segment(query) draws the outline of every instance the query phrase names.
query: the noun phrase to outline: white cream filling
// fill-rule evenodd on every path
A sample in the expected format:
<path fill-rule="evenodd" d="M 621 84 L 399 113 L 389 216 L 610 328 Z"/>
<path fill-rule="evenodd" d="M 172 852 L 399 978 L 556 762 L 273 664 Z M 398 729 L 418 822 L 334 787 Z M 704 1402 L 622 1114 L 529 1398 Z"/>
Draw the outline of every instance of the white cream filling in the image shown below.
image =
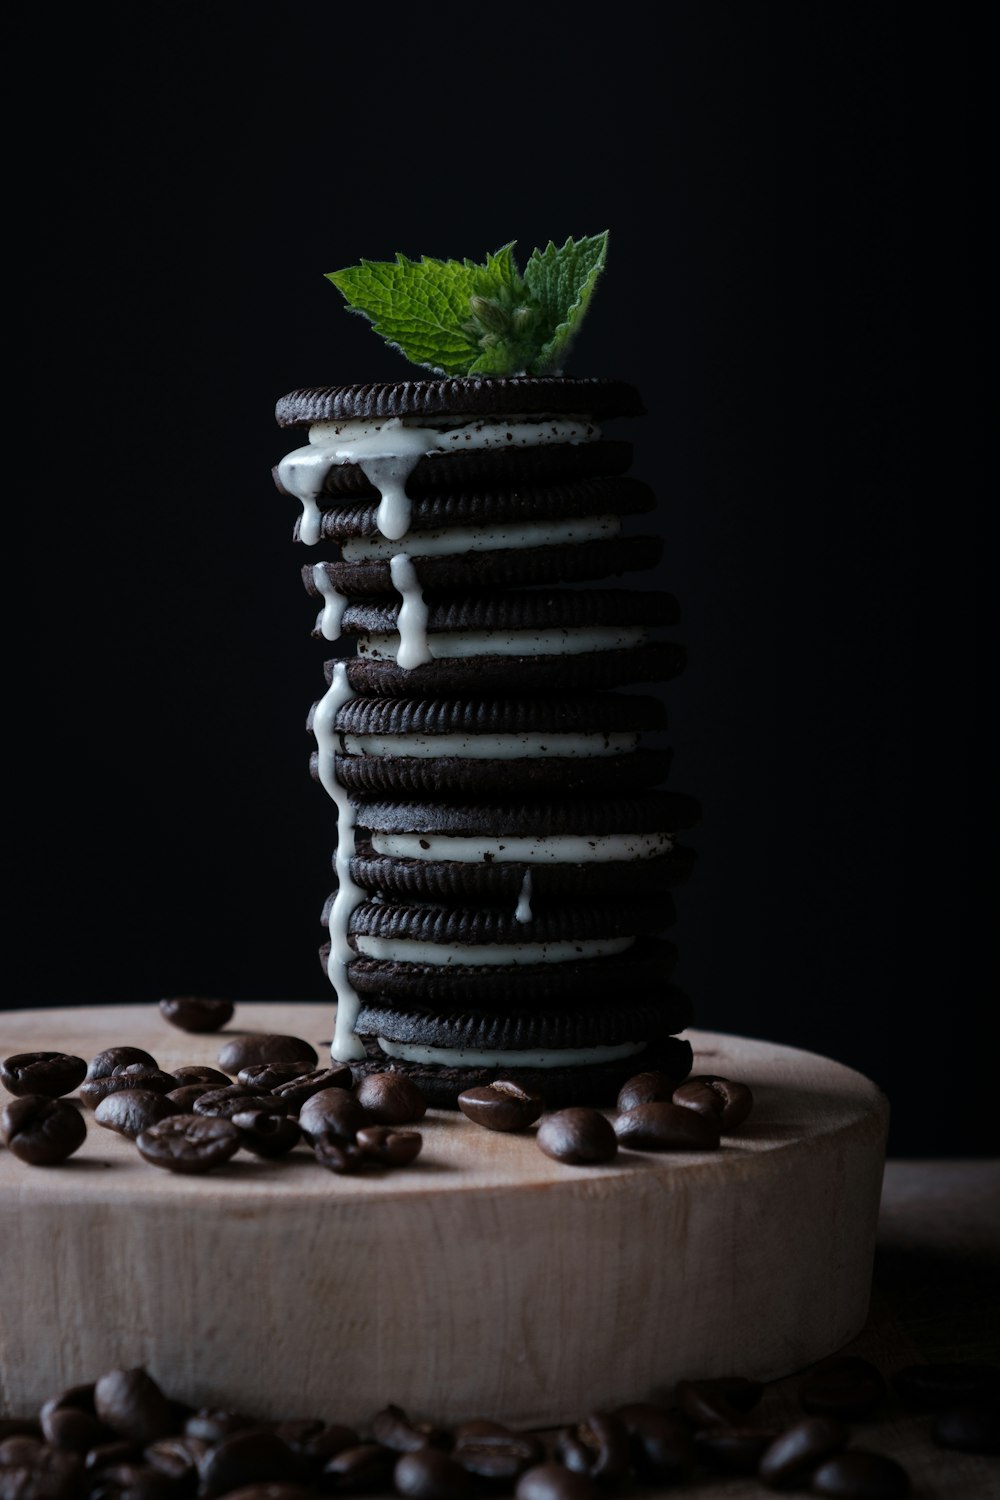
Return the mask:
<path fill-rule="evenodd" d="M 573 655 L 595 651 L 628 649 L 643 644 L 648 634 L 642 627 L 576 627 L 498 631 L 431 632 L 426 639 L 433 659 L 462 659 L 484 655 L 495 656 Z M 358 637 L 358 655 L 375 659 L 395 659 L 400 637 L 395 633 L 376 633 Z M 326 634 L 324 609 L 323 633 Z"/>
<path fill-rule="evenodd" d="M 648 1044 L 644 1041 L 592 1047 L 543 1050 L 501 1050 L 439 1047 L 397 1043 L 379 1036 L 378 1045 L 387 1056 L 408 1062 L 457 1067 L 468 1066 L 540 1068 L 596 1064 L 623 1059 L 643 1051 Z"/>
<path fill-rule="evenodd" d="M 320 630 L 325 640 L 335 641 L 340 638 L 343 615 L 349 601 L 346 595 L 339 592 L 332 583 L 322 564 L 315 564 L 312 569 L 313 584 L 324 600 L 324 605 L 320 620 Z"/>
<path fill-rule="evenodd" d="M 515 920 L 521 923 L 530 923 L 533 919 L 533 914 L 531 903 L 533 888 L 532 874 L 530 870 L 526 870 L 523 877 L 517 904 L 515 908 Z"/>
<path fill-rule="evenodd" d="M 396 658 L 399 667 L 408 670 L 431 661 L 427 632 L 428 607 L 425 603 L 414 565 L 408 553 L 398 553 L 391 558 L 390 571 L 393 585 L 403 598 L 398 615 L 399 646 Z"/>
<path fill-rule="evenodd" d="M 621 530 L 621 518 L 616 515 L 600 515 L 557 520 L 443 528 L 410 532 L 407 537 L 407 551 L 412 557 L 447 556 L 472 552 L 533 548 L 539 546 L 575 543 L 617 537 Z M 390 558 L 395 548 L 384 537 L 366 536 L 346 538 L 341 544 L 344 561 L 376 560 Z"/>
<path fill-rule="evenodd" d="M 389 833 L 372 831 L 371 840 L 375 852 L 390 857 L 431 861 L 486 862 L 521 862 L 539 864 L 564 863 L 600 863 L 653 858 L 670 852 L 674 846 L 674 837 L 667 833 L 621 834 L 594 836 L 564 834 L 534 837 L 496 837 L 409 833 Z"/>
<path fill-rule="evenodd" d="M 610 956 L 626 951 L 637 939 L 633 936 L 599 939 L 512 944 L 439 944 L 412 939 L 382 938 L 359 934 L 355 939 L 359 953 L 370 958 L 394 962 L 410 962 L 442 966 L 492 966 L 555 963 Z"/>
<path fill-rule="evenodd" d="M 299 534 L 302 541 L 313 546 L 320 540 L 322 522 L 319 500 L 331 469 L 338 464 L 358 463 L 381 497 L 376 524 L 384 536 L 397 541 L 409 531 L 411 505 L 406 490 L 406 480 L 421 457 L 450 451 L 585 442 L 600 438 L 600 429 L 583 417 L 512 416 L 506 421 L 429 422 L 421 418 L 395 418 L 379 421 L 320 422 L 309 427 L 309 443 L 285 456 L 278 464 L 279 481 L 287 492 L 298 498 L 303 508 Z"/>
<path fill-rule="evenodd" d="M 343 733 L 341 737 L 345 754 L 384 757 L 405 756 L 424 760 L 446 756 L 481 760 L 555 757 L 580 758 L 611 756 L 632 751 L 637 747 L 639 736 L 633 733 L 605 734 L 494 734 L 468 735 L 446 734 L 427 736 L 405 734 L 380 736 Z"/>

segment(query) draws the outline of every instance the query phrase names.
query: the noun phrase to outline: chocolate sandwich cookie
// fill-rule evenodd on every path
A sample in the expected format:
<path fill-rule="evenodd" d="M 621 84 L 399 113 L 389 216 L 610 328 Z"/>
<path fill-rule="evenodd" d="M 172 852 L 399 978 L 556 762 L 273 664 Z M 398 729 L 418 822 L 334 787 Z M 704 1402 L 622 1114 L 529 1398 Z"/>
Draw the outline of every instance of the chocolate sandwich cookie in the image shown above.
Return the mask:
<path fill-rule="evenodd" d="M 386 792 L 404 797 L 430 794 L 499 797 L 568 792 L 607 784 L 649 785 L 663 780 L 669 768 L 670 750 L 639 747 L 642 732 L 665 729 L 666 713 L 658 698 L 605 694 L 578 698 L 420 699 L 354 698 L 342 704 L 333 719 L 336 780 L 351 791 Z M 318 754 L 313 753 L 312 772 L 319 779 Z M 312 728 L 317 705 L 308 722 Z"/>
<path fill-rule="evenodd" d="M 380 420 L 413 417 L 449 417 L 459 413 L 471 416 L 508 415 L 520 413 L 590 413 L 599 418 L 634 417 L 645 414 L 637 388 L 625 382 L 606 378 L 464 377 L 369 383 L 296 389 L 278 400 L 275 414 L 279 427 L 302 427 L 351 419 Z"/>
<path fill-rule="evenodd" d="M 649 639 L 651 631 L 677 623 L 677 602 L 670 593 L 607 589 L 492 592 L 460 597 L 427 595 L 417 615 L 403 613 L 406 604 L 370 599 L 338 604 L 329 581 L 329 564 L 318 564 L 305 570 L 306 589 L 317 595 L 329 590 L 314 633 L 333 640 L 342 632 L 357 639 L 358 657 L 348 663 L 348 679 L 355 692 L 388 696 L 444 695 L 493 691 L 506 694 L 590 691 L 638 682 L 667 681 L 684 668 L 686 652 L 678 642 Z"/>
<path fill-rule="evenodd" d="M 353 798 L 358 850 L 350 861 L 350 876 L 358 886 L 398 902 L 438 902 L 468 907 L 495 907 L 512 911 L 523 901 L 538 905 L 658 892 L 685 879 L 693 866 L 695 853 L 677 842 L 677 834 L 696 825 L 701 811 L 695 798 L 680 793 L 648 792 L 637 797 L 561 799 L 494 802 L 439 802 L 427 799 L 405 801 L 359 796 Z"/>

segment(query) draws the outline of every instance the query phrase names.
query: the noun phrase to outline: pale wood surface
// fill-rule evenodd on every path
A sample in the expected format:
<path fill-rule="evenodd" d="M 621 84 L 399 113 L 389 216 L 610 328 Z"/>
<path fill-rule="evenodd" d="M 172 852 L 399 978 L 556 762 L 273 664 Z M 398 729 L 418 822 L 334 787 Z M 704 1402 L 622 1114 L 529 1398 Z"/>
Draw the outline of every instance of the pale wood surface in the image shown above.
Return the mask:
<path fill-rule="evenodd" d="M 719 1153 L 663 1157 L 629 1153 L 605 1168 L 572 1169 L 548 1160 L 529 1136 L 495 1136 L 446 1111 L 427 1117 L 424 1155 L 407 1171 L 341 1178 L 321 1170 L 304 1148 L 283 1164 L 242 1157 L 202 1180 L 175 1177 L 145 1165 L 129 1143 L 93 1124 L 82 1151 L 62 1168 L 32 1169 L 0 1151 L 0 1316 L 3 1320 L 0 1404 L 16 1411 L 114 1364 L 145 1364 L 171 1389 L 196 1403 L 236 1405 L 267 1415 L 309 1411 L 361 1422 L 389 1398 L 443 1421 L 485 1412 L 525 1426 L 561 1422 L 595 1406 L 641 1398 L 685 1375 L 730 1372 L 773 1378 L 839 1348 L 865 1324 L 884 1147 L 886 1101 L 862 1076 L 820 1057 L 746 1039 L 692 1032 L 698 1068 L 750 1082 L 758 1103 L 748 1126 Z M 223 1036 L 191 1037 L 168 1026 L 154 1008 L 0 1013 L 0 1052 L 57 1049 L 88 1056 L 113 1043 L 146 1046 L 164 1067 L 215 1060 Z M 245 1005 L 237 1015 L 241 1029 L 292 1031 L 322 1048 L 331 1031 L 328 1006 Z"/>

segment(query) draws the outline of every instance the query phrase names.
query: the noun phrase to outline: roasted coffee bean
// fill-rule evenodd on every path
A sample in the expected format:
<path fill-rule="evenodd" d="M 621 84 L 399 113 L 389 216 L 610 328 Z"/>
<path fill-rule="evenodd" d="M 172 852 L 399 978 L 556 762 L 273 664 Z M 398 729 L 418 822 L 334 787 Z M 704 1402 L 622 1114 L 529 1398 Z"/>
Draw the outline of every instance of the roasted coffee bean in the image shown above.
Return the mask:
<path fill-rule="evenodd" d="M 227 1500 L 315 1500 L 315 1491 L 294 1484 L 275 1482 L 250 1485 L 232 1492 L 227 1496 Z"/>
<path fill-rule="evenodd" d="M 290 1115 L 298 1115 L 306 1100 L 329 1088 L 337 1088 L 349 1092 L 354 1084 L 350 1068 L 338 1065 L 330 1068 L 308 1071 L 274 1086 L 271 1092 L 284 1103 Z"/>
<path fill-rule="evenodd" d="M 271 1159 L 287 1155 L 301 1139 L 301 1132 L 297 1122 L 288 1117 L 257 1110 L 239 1112 L 232 1117 L 232 1122 L 240 1132 L 241 1147 L 262 1158 Z"/>
<path fill-rule="evenodd" d="M 940 1413 L 933 1426 L 931 1433 L 932 1440 L 939 1446 L 962 1451 L 985 1454 L 994 1454 L 1000 1452 L 1000 1408 L 996 1400 L 985 1399 L 976 1404 L 958 1408 Z"/>
<path fill-rule="evenodd" d="M 376 1444 L 359 1444 L 358 1446 L 341 1450 L 325 1464 L 319 1482 L 321 1493 L 349 1494 L 364 1493 L 385 1488 L 388 1484 L 398 1457 L 396 1452 Z"/>
<path fill-rule="evenodd" d="M 473 1493 L 473 1484 L 469 1472 L 444 1451 L 430 1447 L 425 1447 L 416 1451 L 404 1453 L 395 1464 L 393 1479 L 397 1493 L 415 1500 L 464 1500 Z"/>
<path fill-rule="evenodd" d="M 678 1383 L 675 1390 L 675 1402 L 684 1415 L 697 1427 L 711 1427 L 719 1425 L 738 1425 L 743 1415 L 759 1401 L 763 1388 L 758 1383 L 746 1381 L 741 1377 L 724 1377 L 697 1381 L 685 1380 Z"/>
<path fill-rule="evenodd" d="M 375 1162 L 388 1167 L 403 1167 L 413 1162 L 422 1149 L 423 1139 L 419 1132 L 400 1129 L 387 1125 L 364 1126 L 357 1132 L 357 1144 L 364 1154 Z"/>
<path fill-rule="evenodd" d="M 212 1082 L 192 1082 L 172 1090 L 164 1097 L 176 1105 L 180 1113 L 194 1113 L 194 1102 L 206 1093 L 218 1090 L 219 1084 Z"/>
<path fill-rule="evenodd" d="M 85 1384 L 69 1388 L 43 1404 L 38 1415 L 44 1440 L 56 1447 L 70 1449 L 83 1453 L 108 1439 L 109 1434 L 96 1417 L 94 1406 L 94 1384 Z"/>
<path fill-rule="evenodd" d="M 324 1423 L 320 1418 L 311 1419 L 292 1419 L 274 1424 L 273 1431 L 293 1452 L 301 1455 L 310 1441 L 318 1437 L 324 1430 Z"/>
<path fill-rule="evenodd" d="M 720 1130 L 718 1121 L 668 1102 L 654 1102 L 638 1106 L 619 1115 L 615 1120 L 614 1127 L 619 1143 L 630 1149 L 644 1151 L 701 1151 L 717 1149 L 720 1143 Z"/>
<path fill-rule="evenodd" d="M 115 1467 L 119 1465 L 140 1462 L 143 1456 L 142 1451 L 137 1445 L 124 1440 L 104 1442 L 88 1450 L 83 1464 L 86 1470 L 95 1473 L 107 1468 Z"/>
<path fill-rule="evenodd" d="M 28 1165 L 39 1166 L 55 1165 L 66 1161 L 86 1140 L 87 1128 L 80 1111 L 69 1101 L 61 1098 L 53 1099 L 39 1095 L 26 1095 L 11 1099 L 0 1111 L 0 1136 L 12 1154 Z"/>
<path fill-rule="evenodd" d="M 192 1114 L 171 1116 L 143 1132 L 136 1139 L 137 1148 L 147 1162 L 163 1169 L 186 1175 L 203 1173 L 222 1165 L 236 1153 L 240 1144 L 240 1133 L 230 1120 Z"/>
<path fill-rule="evenodd" d="M 626 1081 L 619 1093 L 616 1107 L 619 1112 L 627 1112 L 643 1104 L 658 1102 L 669 1102 L 678 1083 L 677 1078 L 660 1071 L 648 1071 L 636 1075 Z"/>
<path fill-rule="evenodd" d="M 238 1113 L 256 1112 L 280 1116 L 287 1113 L 285 1106 L 270 1093 L 256 1093 L 233 1084 L 224 1088 L 214 1089 L 195 1100 L 193 1110 L 195 1114 L 231 1120 Z"/>
<path fill-rule="evenodd" d="M 116 1093 L 132 1089 L 142 1089 L 165 1095 L 177 1087 L 177 1081 L 173 1075 L 141 1063 L 118 1066 L 110 1075 L 84 1082 L 79 1089 L 79 1098 L 84 1105 L 93 1110 L 106 1098 Z"/>
<path fill-rule="evenodd" d="M 930 1411 L 976 1404 L 980 1400 L 1000 1392 L 1000 1370 L 995 1365 L 962 1363 L 938 1363 L 905 1367 L 892 1375 L 891 1382 L 901 1401 L 912 1410 Z"/>
<path fill-rule="evenodd" d="M 537 1146 L 547 1155 L 564 1164 L 581 1165 L 601 1164 L 611 1161 L 617 1153 L 618 1142 L 613 1128 L 604 1115 L 595 1109 L 587 1107 L 571 1107 L 543 1118 L 536 1135 Z"/>
<path fill-rule="evenodd" d="M 189 1033 L 211 1033 L 219 1030 L 232 1018 L 235 1008 L 231 1000 L 211 997 L 186 996 L 161 999 L 159 1005 L 160 1014 L 171 1024 Z"/>
<path fill-rule="evenodd" d="M 695 1434 L 695 1445 L 698 1456 L 706 1466 L 718 1472 L 745 1475 L 756 1474 L 762 1457 L 778 1435 L 776 1429 L 722 1424 L 699 1429 Z"/>
<path fill-rule="evenodd" d="M 367 1075 L 360 1080 L 355 1091 L 356 1097 L 375 1124 L 395 1125 L 418 1122 L 426 1114 L 427 1100 L 418 1087 L 403 1073 L 389 1071 Z"/>
<path fill-rule="evenodd" d="M 200 1441 L 212 1447 L 237 1432 L 253 1428 L 259 1425 L 253 1418 L 241 1413 L 225 1409 L 204 1408 L 188 1416 L 184 1425 L 184 1438 Z M 197 1455 L 199 1463 L 202 1455 Z"/>
<path fill-rule="evenodd" d="M 531 1434 L 514 1432 L 497 1423 L 483 1421 L 462 1424 L 453 1434 L 453 1457 L 490 1492 L 509 1492 L 520 1475 L 543 1461 L 545 1456 L 543 1443 Z"/>
<path fill-rule="evenodd" d="M 232 1081 L 228 1075 L 215 1068 L 201 1065 L 184 1065 L 171 1070 L 178 1081 L 183 1086 L 194 1084 L 204 1084 L 213 1087 L 229 1087 Z"/>
<path fill-rule="evenodd" d="M 339 1175 L 348 1175 L 358 1172 L 371 1163 L 371 1158 L 354 1142 L 329 1136 L 317 1138 L 312 1148 L 318 1164 Z"/>
<path fill-rule="evenodd" d="M 807 1486 L 812 1472 L 823 1462 L 846 1447 L 850 1437 L 849 1429 L 834 1418 L 812 1417 L 798 1422 L 777 1436 L 761 1457 L 757 1473 L 763 1483 L 774 1489 L 794 1488 Z"/>
<path fill-rule="evenodd" d="M 369 1116 L 357 1098 L 341 1088 L 327 1088 L 313 1095 L 303 1103 L 299 1113 L 299 1123 L 306 1140 L 315 1145 L 320 1139 L 331 1138 L 353 1142 L 359 1129 L 370 1123 Z"/>
<path fill-rule="evenodd" d="M 240 1086 L 252 1092 L 262 1094 L 271 1092 L 279 1085 L 309 1072 L 309 1066 L 305 1060 L 294 1062 L 254 1064 L 239 1070 L 237 1077 Z"/>
<path fill-rule="evenodd" d="M 201 1494 L 209 1499 L 253 1483 L 294 1480 L 298 1473 L 297 1461 L 288 1446 L 269 1428 L 257 1426 L 237 1431 L 224 1438 L 204 1455 L 198 1464 Z"/>
<path fill-rule="evenodd" d="M 496 1080 L 487 1085 L 468 1089 L 458 1096 L 458 1105 L 463 1114 L 476 1124 L 493 1131 L 512 1132 L 526 1129 L 538 1119 L 544 1110 L 544 1101 L 540 1095 L 526 1090 L 518 1083 L 507 1080 Z"/>
<path fill-rule="evenodd" d="M 29 1438 L 12 1438 L 0 1445 L 0 1500 L 74 1500 L 79 1493 L 82 1473 L 82 1457 L 74 1451 L 56 1448 Z"/>
<path fill-rule="evenodd" d="M 798 1388 L 799 1403 L 810 1415 L 830 1416 L 848 1422 L 868 1419 L 876 1412 L 886 1396 L 885 1382 L 879 1372 L 869 1361 L 856 1357 L 847 1356 L 834 1358 L 814 1367 L 803 1379 Z"/>
<path fill-rule="evenodd" d="M 88 1082 L 111 1076 L 116 1068 L 135 1064 L 139 1064 L 153 1068 L 158 1066 L 154 1057 L 142 1049 L 122 1046 L 110 1048 L 96 1055 L 89 1063 L 86 1076 Z"/>
<path fill-rule="evenodd" d="M 885 1455 L 860 1449 L 849 1449 L 829 1459 L 813 1472 L 810 1483 L 813 1493 L 828 1496 L 843 1497 L 843 1500 L 904 1500 L 911 1492 L 910 1480 L 906 1470 L 895 1460 Z"/>
<path fill-rule="evenodd" d="M 174 1494 L 180 1497 L 193 1496 L 197 1491 L 199 1481 L 198 1464 L 211 1445 L 201 1439 L 170 1435 L 147 1446 L 143 1455 L 145 1462 L 166 1475 L 174 1485 Z"/>
<path fill-rule="evenodd" d="M 432 1424 L 412 1421 L 401 1407 L 390 1404 L 376 1415 L 372 1424 L 374 1440 L 384 1447 L 399 1453 L 414 1451 L 427 1446 L 443 1447 L 447 1441 L 447 1435 Z"/>
<path fill-rule="evenodd" d="M 8 1092 L 16 1096 L 31 1094 L 52 1099 L 72 1093 L 86 1077 L 87 1063 L 79 1057 L 58 1052 L 32 1052 L 9 1056 L 0 1065 L 0 1082 Z"/>
<path fill-rule="evenodd" d="M 672 1101 L 678 1105 L 719 1117 L 723 1134 L 731 1134 L 747 1119 L 753 1109 L 753 1096 L 749 1087 L 741 1083 L 712 1075 L 698 1075 L 688 1079 L 675 1090 Z"/>
<path fill-rule="evenodd" d="M 142 1089 L 129 1089 L 110 1094 L 98 1104 L 94 1112 L 95 1121 L 105 1127 L 132 1139 L 155 1123 L 181 1111 L 178 1104 L 168 1096 Z"/>
<path fill-rule="evenodd" d="M 613 1483 L 624 1477 L 628 1469 L 630 1460 L 630 1445 L 629 1434 L 623 1421 L 612 1413 L 595 1412 L 588 1415 L 578 1424 L 559 1433 L 557 1439 L 557 1449 L 560 1459 L 567 1468 L 605 1483 Z"/>
<path fill-rule="evenodd" d="M 101 1422 L 114 1433 L 125 1440 L 144 1446 L 170 1434 L 174 1426 L 172 1405 L 156 1383 L 143 1368 L 111 1370 L 98 1380 L 94 1389 L 94 1409 Z"/>
<path fill-rule="evenodd" d="M 527 1470 L 519 1479 L 515 1491 L 516 1500 L 597 1500 L 601 1493 L 597 1484 L 586 1475 L 569 1470 L 559 1463 L 544 1463 Z"/>
<path fill-rule="evenodd" d="M 338 1424 L 325 1425 L 319 1420 L 301 1420 L 281 1423 L 274 1428 L 276 1432 L 305 1463 L 309 1472 L 318 1473 L 325 1463 L 341 1452 L 360 1445 L 360 1438 L 354 1429 Z"/>
<path fill-rule="evenodd" d="M 138 1463 L 126 1463 L 103 1468 L 96 1474 L 88 1489 L 88 1500 L 170 1500 L 176 1495 L 173 1483 L 167 1475 L 151 1465 Z"/>
<path fill-rule="evenodd" d="M 616 1410 L 615 1414 L 625 1427 L 630 1439 L 631 1462 L 639 1478 L 651 1483 L 680 1484 L 692 1476 L 695 1466 L 695 1448 L 689 1426 L 673 1413 L 651 1403 L 632 1403 Z"/>
<path fill-rule="evenodd" d="M 308 1042 L 292 1036 L 262 1033 L 242 1036 L 229 1041 L 221 1050 L 217 1059 L 219 1067 L 228 1074 L 237 1075 L 242 1068 L 269 1063 L 306 1061 L 310 1069 L 317 1066 L 318 1058 L 315 1050 Z"/>

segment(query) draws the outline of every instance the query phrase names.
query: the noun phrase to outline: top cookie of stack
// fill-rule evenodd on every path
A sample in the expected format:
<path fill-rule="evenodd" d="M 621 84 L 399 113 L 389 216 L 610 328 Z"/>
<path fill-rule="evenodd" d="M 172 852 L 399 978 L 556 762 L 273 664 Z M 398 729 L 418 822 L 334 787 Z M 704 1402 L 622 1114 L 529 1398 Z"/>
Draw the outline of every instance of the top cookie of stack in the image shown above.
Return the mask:
<path fill-rule="evenodd" d="M 667 888 L 687 874 L 693 857 L 674 838 L 698 816 L 693 799 L 651 790 L 668 772 L 669 751 L 644 746 L 641 736 L 666 725 L 658 698 L 608 689 L 667 680 L 683 667 L 683 648 L 649 633 L 678 619 L 672 596 L 622 587 L 567 587 L 651 568 L 662 552 L 656 536 L 626 534 L 629 518 L 653 510 L 650 488 L 628 475 L 631 444 L 602 436 L 601 422 L 642 414 L 635 388 L 606 380 L 469 377 L 294 391 L 277 404 L 280 425 L 308 428 L 308 440 L 278 464 L 275 482 L 303 505 L 295 536 L 305 544 L 336 543 L 341 558 L 304 567 L 305 588 L 322 604 L 315 633 L 328 641 L 351 636 L 357 655 L 327 663 L 328 690 L 309 717 L 318 744 L 312 767 L 338 807 L 337 890 L 324 915 L 331 937 L 323 959 L 339 999 L 333 1054 L 359 1069 L 404 1067 L 437 1103 L 453 1103 L 462 1087 L 510 1076 L 542 1092 L 548 1103 L 611 1102 L 625 1076 L 654 1065 L 683 1077 L 691 1050 L 674 1036 L 689 1020 L 689 1003 L 667 982 L 675 951 L 660 935 L 673 916 Z"/>

